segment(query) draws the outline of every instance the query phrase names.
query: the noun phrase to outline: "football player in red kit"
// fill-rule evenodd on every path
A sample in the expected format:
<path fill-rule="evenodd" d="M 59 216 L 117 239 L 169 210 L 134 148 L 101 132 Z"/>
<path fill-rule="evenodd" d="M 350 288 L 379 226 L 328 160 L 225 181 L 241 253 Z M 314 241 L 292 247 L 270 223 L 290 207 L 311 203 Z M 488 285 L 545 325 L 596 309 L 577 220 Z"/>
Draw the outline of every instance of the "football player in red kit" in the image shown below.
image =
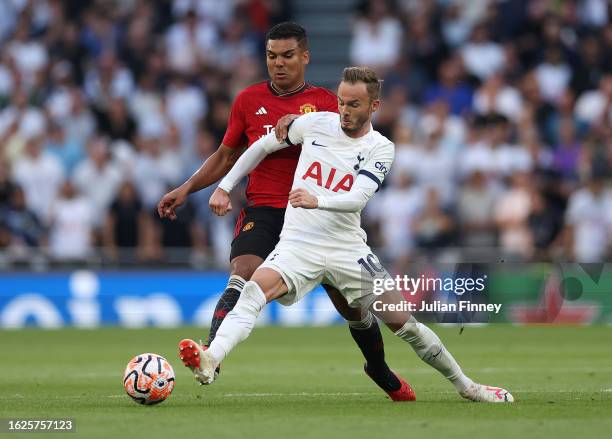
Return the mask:
<path fill-rule="evenodd" d="M 302 114 L 318 111 L 338 111 L 337 97 L 326 89 L 305 83 L 305 69 L 310 60 L 305 29 L 296 24 L 287 22 L 274 26 L 266 35 L 266 60 L 270 80 L 245 88 L 236 98 L 233 104 L 227 129 L 221 145 L 185 183 L 162 197 L 157 208 L 161 218 L 176 219 L 176 208 L 185 202 L 189 194 L 210 186 L 226 175 L 245 148 L 273 130 L 282 116 L 289 114 Z M 198 368 L 200 355 L 212 341 L 223 319 L 236 303 L 245 284 L 277 244 L 300 151 L 300 146 L 291 146 L 268 156 L 250 173 L 246 190 L 247 207 L 241 211 L 235 228 L 230 257 L 231 274 L 226 288 L 215 309 L 206 347 L 191 340 L 184 340 L 179 344 L 180 356 L 187 368 Z M 415 395 L 408 383 L 391 371 L 385 361 L 383 341 L 377 321 L 370 313 L 364 316 L 362 310 L 351 308 L 337 290 L 324 285 L 333 304 L 349 325 L 350 332 L 366 359 L 365 373 L 395 401 L 415 400 Z"/>

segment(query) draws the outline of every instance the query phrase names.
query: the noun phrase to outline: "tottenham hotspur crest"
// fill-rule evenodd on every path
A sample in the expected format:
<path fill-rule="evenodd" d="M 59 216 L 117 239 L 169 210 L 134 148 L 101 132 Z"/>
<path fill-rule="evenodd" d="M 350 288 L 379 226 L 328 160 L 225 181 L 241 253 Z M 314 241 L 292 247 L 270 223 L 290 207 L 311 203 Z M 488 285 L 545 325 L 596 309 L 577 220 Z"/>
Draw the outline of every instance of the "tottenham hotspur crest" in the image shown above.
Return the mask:
<path fill-rule="evenodd" d="M 362 157 L 361 151 L 357 156 L 357 164 L 354 165 L 354 170 L 359 170 L 360 168 L 361 162 L 364 161 L 364 157 Z"/>

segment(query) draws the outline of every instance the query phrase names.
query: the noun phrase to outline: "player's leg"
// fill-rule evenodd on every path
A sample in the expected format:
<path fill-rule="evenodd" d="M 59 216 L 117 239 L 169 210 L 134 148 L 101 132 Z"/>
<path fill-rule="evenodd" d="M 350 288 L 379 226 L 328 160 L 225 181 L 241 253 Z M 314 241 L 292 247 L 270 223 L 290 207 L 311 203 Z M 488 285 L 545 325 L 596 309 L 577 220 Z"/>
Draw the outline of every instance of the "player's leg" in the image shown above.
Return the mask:
<path fill-rule="evenodd" d="M 394 291 L 389 291 L 379 296 L 371 297 L 374 299 L 370 306 L 371 311 L 380 319 L 400 338 L 409 343 L 416 353 L 423 361 L 437 370 L 454 385 L 460 395 L 467 399 L 482 402 L 513 402 L 513 397 L 507 390 L 497 387 L 486 386 L 476 383 L 464 374 L 457 362 L 438 337 L 430 328 L 419 322 L 407 311 L 397 311 L 406 303 L 401 293 Z M 392 311 L 389 311 L 389 305 L 393 305 Z"/>
<path fill-rule="evenodd" d="M 277 243 L 284 216 L 284 209 L 279 209 L 260 207 L 250 207 L 242 210 L 236 225 L 230 254 L 231 274 L 227 285 L 214 310 L 207 342 L 203 345 L 190 339 L 184 339 L 179 342 L 179 356 L 184 365 L 192 370 L 197 379 L 196 370 L 200 369 L 202 354 L 215 337 L 219 327 L 227 315 L 235 306 L 247 281 L 261 264 Z M 220 372 L 219 366 L 216 373 Z"/>
<path fill-rule="evenodd" d="M 234 308 L 246 283 L 272 250 L 278 242 L 280 232 L 283 223 L 285 210 L 265 207 L 247 207 L 241 211 L 235 228 L 230 257 L 231 274 L 226 288 L 219 300 L 215 308 L 212 319 L 208 339 L 206 345 L 210 344 L 215 337 L 218 329 L 226 315 Z"/>
<path fill-rule="evenodd" d="M 402 398 L 399 400 L 405 400 L 411 398 L 403 398 L 403 396 L 395 393 L 402 388 L 402 383 L 396 374 L 392 372 L 385 360 L 384 344 L 380 328 L 376 319 L 370 311 L 357 308 L 350 307 L 342 294 L 335 288 L 329 285 L 323 285 L 335 308 L 347 322 L 351 335 L 361 351 L 366 361 L 364 368 L 365 372 L 373 381 L 393 398 Z"/>
<path fill-rule="evenodd" d="M 256 320 L 264 306 L 270 301 L 282 298 L 285 304 L 294 303 L 320 283 L 322 277 L 324 265 L 324 257 L 319 254 L 307 244 L 299 242 L 281 241 L 271 253 L 263 264 L 255 272 L 250 281 L 246 282 L 245 286 L 233 310 L 229 312 L 218 329 L 216 336 L 206 351 L 202 351 L 200 365 L 194 372 L 197 380 L 204 384 L 209 384 L 215 379 L 215 369 L 218 365 L 238 343 L 246 339 L 253 329 Z"/>
<path fill-rule="evenodd" d="M 212 319 L 208 338 L 206 343 L 207 347 L 215 338 L 217 331 L 227 314 L 234 308 L 246 283 L 264 260 L 260 256 L 248 254 L 244 254 L 232 258 L 230 264 L 230 276 L 226 288 L 219 299 L 215 308 Z"/>
<path fill-rule="evenodd" d="M 251 280 L 247 282 L 235 306 L 227 315 L 221 324 L 213 341 L 202 355 L 200 368 L 196 372 L 196 378 L 203 384 L 211 384 L 215 378 L 215 371 L 218 366 L 237 344 L 246 339 L 250 334 L 261 311 L 267 303 L 287 293 L 287 286 L 279 273 L 269 268 L 259 268 L 253 275 Z"/>

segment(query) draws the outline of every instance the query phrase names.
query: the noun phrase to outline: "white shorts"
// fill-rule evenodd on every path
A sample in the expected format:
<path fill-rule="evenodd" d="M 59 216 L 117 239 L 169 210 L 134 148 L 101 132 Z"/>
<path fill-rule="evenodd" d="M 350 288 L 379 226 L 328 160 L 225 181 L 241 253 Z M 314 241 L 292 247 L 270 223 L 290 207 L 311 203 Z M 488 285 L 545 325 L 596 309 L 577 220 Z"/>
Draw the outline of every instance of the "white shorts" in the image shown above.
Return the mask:
<path fill-rule="evenodd" d="M 368 308 L 377 297 L 373 293 L 374 279 L 389 277 L 389 275 L 367 244 L 363 242 L 347 246 L 335 246 L 330 243 L 313 243 L 282 238 L 260 267 L 273 269 L 279 273 L 288 287 L 288 293 L 276 300 L 283 305 L 290 305 L 296 303 L 321 283 L 333 286 L 344 296 L 351 307 L 356 307 Z"/>

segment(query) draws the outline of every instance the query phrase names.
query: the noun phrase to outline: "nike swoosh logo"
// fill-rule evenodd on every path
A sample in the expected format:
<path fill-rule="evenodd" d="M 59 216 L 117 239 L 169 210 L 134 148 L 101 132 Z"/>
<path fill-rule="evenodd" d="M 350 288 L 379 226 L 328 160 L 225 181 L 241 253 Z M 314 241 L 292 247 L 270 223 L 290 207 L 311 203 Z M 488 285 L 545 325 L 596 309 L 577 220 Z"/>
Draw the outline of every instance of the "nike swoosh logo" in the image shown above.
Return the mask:
<path fill-rule="evenodd" d="M 315 140 L 313 140 L 312 143 L 313 146 L 328 147 L 328 145 L 325 145 L 317 143 L 317 141 Z"/>

